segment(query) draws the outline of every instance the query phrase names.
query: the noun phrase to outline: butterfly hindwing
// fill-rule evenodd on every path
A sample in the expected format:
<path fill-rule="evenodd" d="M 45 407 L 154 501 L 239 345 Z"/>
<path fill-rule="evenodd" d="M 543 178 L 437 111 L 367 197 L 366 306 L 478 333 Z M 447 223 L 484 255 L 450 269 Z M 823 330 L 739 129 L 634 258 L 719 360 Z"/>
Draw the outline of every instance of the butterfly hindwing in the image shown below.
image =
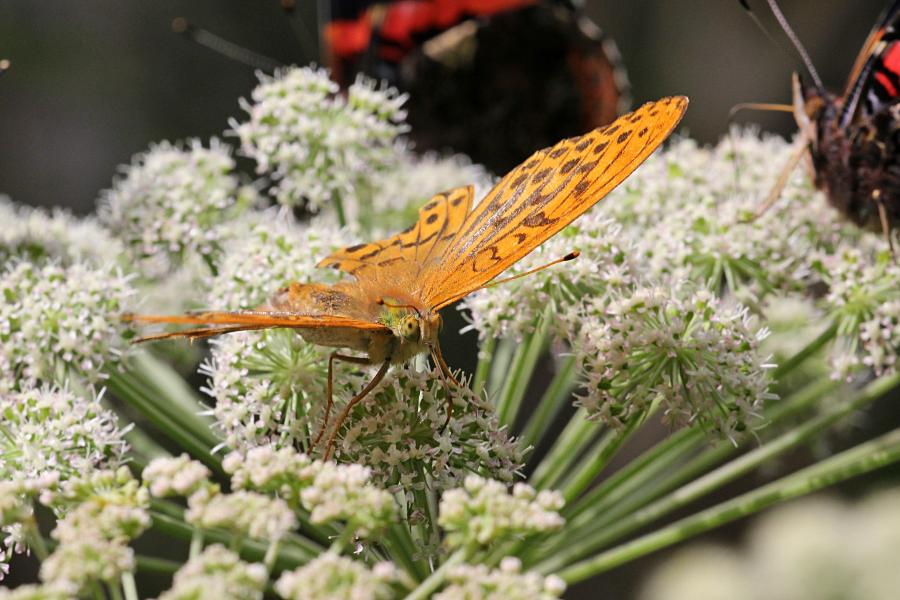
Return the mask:
<path fill-rule="evenodd" d="M 437 309 L 463 296 L 486 283 L 527 254 L 591 207 L 623 180 L 666 139 L 680 120 L 687 106 L 687 98 L 673 97 L 649 103 L 607 125 L 579 137 L 564 140 L 552 147 L 537 152 L 503 178 L 468 216 L 459 231 L 440 257 L 433 260 L 424 273 L 419 295 L 426 306 Z"/>
<path fill-rule="evenodd" d="M 323 259 L 317 266 L 335 268 L 353 275 L 358 279 L 364 279 L 374 271 L 393 271 L 403 275 L 400 279 L 414 281 L 422 265 L 426 265 L 432 257 L 441 255 L 444 248 L 455 236 L 470 210 L 473 200 L 474 190 L 472 186 L 465 186 L 434 195 L 420 210 L 417 222 L 405 231 L 386 239 L 370 243 L 351 246 L 338 251 Z"/>
<path fill-rule="evenodd" d="M 856 60 L 848 80 L 840 123 L 844 127 L 858 116 L 870 117 L 900 98 L 900 0 L 895 0 L 880 16 L 863 46 Z"/>

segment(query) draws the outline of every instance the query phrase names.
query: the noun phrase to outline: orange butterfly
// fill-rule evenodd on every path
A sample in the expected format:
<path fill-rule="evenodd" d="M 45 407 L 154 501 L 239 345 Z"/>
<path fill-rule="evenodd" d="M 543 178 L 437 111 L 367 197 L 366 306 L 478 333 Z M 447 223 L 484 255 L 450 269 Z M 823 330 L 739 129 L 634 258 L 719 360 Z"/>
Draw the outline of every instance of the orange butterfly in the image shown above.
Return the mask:
<path fill-rule="evenodd" d="M 335 436 L 352 408 L 377 386 L 391 366 L 428 351 L 445 380 L 458 385 L 441 355 L 438 334 L 441 327 L 440 310 L 482 287 L 593 206 L 638 167 L 673 131 L 688 106 L 687 97 L 671 97 L 648 103 L 608 125 L 537 152 L 505 176 L 472 211 L 473 186 L 461 187 L 436 195 L 420 209 L 418 221 L 411 228 L 384 240 L 344 248 L 323 259 L 317 266 L 337 268 L 355 278 L 333 285 L 292 283 L 278 291 L 267 306 L 255 311 L 215 311 L 176 316 L 128 315 L 127 320 L 207 326 L 145 337 L 141 341 L 178 337 L 203 338 L 229 332 L 275 328 L 294 328 L 310 343 L 359 351 L 366 356 L 331 353 L 328 364 L 327 399 L 324 424 L 313 444 L 317 444 L 327 428 L 332 405 L 333 361 L 340 360 L 360 365 L 381 364 L 373 379 L 346 404 L 329 438 L 325 455 L 329 457 Z M 575 252 L 551 264 L 578 256 Z M 448 419 L 452 408 L 448 393 Z"/>

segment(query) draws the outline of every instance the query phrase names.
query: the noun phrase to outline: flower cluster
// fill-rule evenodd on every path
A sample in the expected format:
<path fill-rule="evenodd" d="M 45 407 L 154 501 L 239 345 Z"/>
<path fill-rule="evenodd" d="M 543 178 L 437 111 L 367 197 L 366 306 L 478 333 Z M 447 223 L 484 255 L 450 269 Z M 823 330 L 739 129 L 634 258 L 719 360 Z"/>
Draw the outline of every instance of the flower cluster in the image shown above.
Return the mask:
<path fill-rule="evenodd" d="M 272 541 L 277 541 L 296 528 L 297 522 L 295 515 L 284 500 L 253 492 L 239 491 L 229 494 L 222 494 L 214 487 L 207 487 L 196 492 L 188 498 L 188 510 L 185 515 L 186 522 L 205 529 L 215 528 L 224 529 L 237 535 Z"/>
<path fill-rule="evenodd" d="M 769 383 L 766 371 L 769 366 L 760 360 L 758 345 L 767 332 L 754 326 L 744 309 L 723 304 L 707 292 L 697 292 L 683 299 L 665 288 L 641 289 L 610 302 L 589 299 L 579 316 L 580 334 L 574 345 L 586 382 L 586 391 L 580 402 L 589 415 L 615 427 L 622 427 L 634 417 L 643 415 L 655 401 L 662 401 L 668 421 L 679 426 L 699 420 L 728 437 L 751 426 L 763 402 L 773 397 L 767 390 Z"/>
<path fill-rule="evenodd" d="M 0 479 L 5 481 L 38 479 L 49 476 L 61 481 L 75 475 L 89 473 L 98 468 L 116 468 L 124 462 L 126 447 L 123 430 L 119 427 L 116 415 L 102 406 L 100 396 L 83 396 L 67 389 L 46 387 L 41 389 L 34 388 L 24 392 L 0 393 L 0 412 L 3 416 L 3 435 L 0 446 Z"/>
<path fill-rule="evenodd" d="M 252 103 L 243 101 L 242 106 L 248 114 L 247 122 L 232 121 L 231 126 L 240 141 L 242 152 L 255 160 L 259 174 L 267 174 L 276 181 L 272 191 L 281 205 L 292 206 L 306 203 L 314 209 L 329 203 L 347 201 L 353 205 L 365 204 L 361 198 L 370 190 L 372 173 L 384 170 L 396 161 L 395 140 L 405 129 L 405 113 L 401 107 L 406 98 L 392 89 L 379 88 L 371 80 L 359 79 L 347 91 L 346 97 L 337 94 L 338 85 L 330 80 L 326 71 L 309 68 L 291 68 L 279 72 L 273 77 L 260 74 L 260 83 L 252 92 Z"/>
<path fill-rule="evenodd" d="M 0 262 L 5 262 L 15 257 L 33 262 L 54 261 L 64 264 L 76 262 L 85 262 L 98 266 L 112 266 L 120 259 L 122 251 L 120 242 L 92 218 L 79 219 L 62 209 L 55 209 L 49 214 L 44 210 L 15 205 L 6 197 L 0 195 L 0 223 L 4 224 L 0 236 Z"/>
<path fill-rule="evenodd" d="M 460 565 L 453 568 L 448 577 L 450 584 L 442 591 L 434 596 L 435 600 L 552 600 L 560 598 L 566 587 L 565 582 L 555 576 L 544 577 L 537 573 L 521 571 L 521 562 L 515 557 L 506 557 L 501 562 L 498 569 L 491 570 L 482 565 Z"/>
<path fill-rule="evenodd" d="M 142 479 L 152 495 L 159 498 L 173 496 L 188 497 L 205 487 L 209 481 L 211 474 L 208 468 L 198 461 L 192 460 L 186 453 L 174 458 L 156 458 L 142 471 Z"/>
<path fill-rule="evenodd" d="M 51 497 L 49 504 L 64 515 L 58 522 L 51 536 L 59 543 L 52 554 L 42 562 L 40 575 L 44 582 L 61 586 L 74 595 L 84 592 L 93 582 L 116 582 L 121 575 L 134 570 L 134 551 L 127 545 L 150 525 L 148 493 L 131 476 L 127 468 L 123 467 L 116 471 L 97 471 L 83 478 L 64 482 L 59 492 Z"/>
<path fill-rule="evenodd" d="M 511 537 L 553 531 L 561 527 L 564 522 L 558 511 L 563 507 L 563 499 L 559 493 L 546 490 L 538 492 L 524 483 L 517 483 L 510 492 L 504 484 L 474 475 L 465 478 L 463 487 L 446 491 L 441 498 L 439 514 L 439 524 L 446 532 L 446 544 L 452 548 L 493 544 Z"/>
<path fill-rule="evenodd" d="M 327 551 L 307 564 L 292 571 L 283 573 L 275 584 L 275 590 L 285 600 L 322 600 L 333 598 L 387 600 L 396 596 L 394 586 L 399 577 L 396 567 L 388 562 L 380 563 L 369 569 L 362 563 Z"/>
<path fill-rule="evenodd" d="M 159 600 L 191 600 L 199 598 L 216 598 L 222 600 L 257 600 L 262 598 L 268 575 L 265 566 L 261 564 L 244 562 L 233 552 L 220 545 L 211 545 L 203 550 L 198 556 L 192 558 L 175 573 L 172 587 L 160 596 Z"/>
<path fill-rule="evenodd" d="M 686 549 L 664 564 L 647 583 L 641 597 L 645 600 L 678 600 L 728 597 L 743 600 L 809 600 L 828 597 L 867 600 L 888 600 L 896 597 L 897 576 L 895 558 L 900 547 L 900 491 L 893 489 L 877 493 L 852 506 L 833 499 L 817 498 L 801 501 L 778 509 L 762 517 L 754 526 L 747 546 L 741 550 L 712 546 L 700 546 Z"/>
<path fill-rule="evenodd" d="M 164 142 L 135 157 L 130 165 L 124 169 L 124 174 L 104 196 L 98 210 L 101 220 L 125 245 L 130 259 L 146 278 L 156 279 L 175 272 L 192 257 L 201 257 L 208 262 L 213 258 L 227 232 L 223 224 L 243 205 L 252 201 L 252 189 L 240 187 L 237 177 L 232 174 L 234 164 L 227 147 L 214 140 L 207 149 L 195 139 L 184 149 Z"/>
<path fill-rule="evenodd" d="M 81 263 L 64 266 L 54 263 L 39 265 L 23 261 L 11 261 L 0 275 L 0 372 L 0 392 L 15 389 L 24 390 L 41 383 L 64 383 L 73 376 L 91 384 L 105 378 L 104 371 L 119 362 L 127 344 L 124 338 L 125 328 L 118 318 L 133 291 L 127 278 L 115 272 L 100 270 Z"/>
<path fill-rule="evenodd" d="M 396 515 L 396 505 L 392 494 L 371 484 L 371 470 L 358 464 L 339 465 L 334 463 L 311 459 L 291 448 L 276 448 L 264 446 L 249 450 L 245 455 L 234 453 L 228 456 L 223 464 L 224 468 L 232 474 L 232 486 L 237 490 L 250 489 L 277 494 L 294 505 L 308 511 L 311 522 L 317 524 L 343 520 L 359 536 L 368 536 L 390 523 Z"/>

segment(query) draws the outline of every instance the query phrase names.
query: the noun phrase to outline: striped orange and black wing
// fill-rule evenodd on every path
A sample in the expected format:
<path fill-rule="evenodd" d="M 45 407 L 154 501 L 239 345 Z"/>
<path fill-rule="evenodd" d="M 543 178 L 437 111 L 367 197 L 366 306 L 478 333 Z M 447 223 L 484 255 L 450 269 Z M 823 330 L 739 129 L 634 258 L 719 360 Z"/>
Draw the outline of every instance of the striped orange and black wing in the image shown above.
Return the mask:
<path fill-rule="evenodd" d="M 672 133 L 689 104 L 687 97 L 671 97 L 648 103 L 608 125 L 594 130 L 582 136 L 563 140 L 554 146 L 537 152 L 503 178 L 468 216 L 440 256 L 433 257 L 426 267 L 417 295 L 426 306 L 437 309 L 459 299 L 488 282 L 581 215 L 620 183 L 649 156 Z"/>

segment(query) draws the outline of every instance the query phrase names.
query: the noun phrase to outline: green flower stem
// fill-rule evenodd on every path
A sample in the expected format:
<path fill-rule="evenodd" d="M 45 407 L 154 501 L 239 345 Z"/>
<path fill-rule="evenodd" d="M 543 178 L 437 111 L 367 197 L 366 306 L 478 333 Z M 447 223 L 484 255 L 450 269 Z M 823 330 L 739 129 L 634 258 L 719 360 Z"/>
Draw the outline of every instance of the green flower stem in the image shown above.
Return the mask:
<path fill-rule="evenodd" d="M 557 574 L 571 584 L 609 570 L 619 565 L 694 536 L 729 522 L 757 512 L 776 503 L 807 494 L 856 476 L 872 471 L 900 460 L 900 428 L 890 432 L 762 487 L 678 521 L 666 527 L 609 550 L 599 555 L 572 565 Z"/>
<path fill-rule="evenodd" d="M 355 529 L 347 525 L 333 541 L 329 549 L 330 552 L 334 552 L 336 554 L 341 554 L 348 543 L 352 541 L 355 536 Z"/>
<path fill-rule="evenodd" d="M 535 331 L 527 337 L 525 343 L 519 345 L 514 354 L 513 360 L 509 370 L 506 375 L 497 405 L 497 414 L 499 425 L 511 428 L 514 424 L 515 420 L 531 379 L 536 364 L 546 345 L 549 329 L 551 313 L 551 307 L 547 307 L 538 323 Z"/>
<path fill-rule="evenodd" d="M 537 466 L 528 483 L 539 489 L 553 488 L 571 465 L 589 444 L 600 427 L 598 423 L 588 420 L 587 412 L 581 407 L 575 413 L 549 452 Z"/>
<path fill-rule="evenodd" d="M 560 551 L 541 563 L 541 571 L 553 572 L 590 553 L 617 541 L 669 513 L 683 507 L 756 468 L 767 461 L 792 448 L 811 439 L 843 417 L 873 401 L 900 384 L 900 373 L 874 380 L 849 401 L 839 403 L 817 416 L 759 447 L 687 484 L 668 495 L 645 507 L 595 530 L 579 541 L 567 540 L 565 545 L 559 543 Z M 566 535 L 565 529 L 556 534 L 562 536 Z"/>
<path fill-rule="evenodd" d="M 276 562 L 278 570 L 294 568 L 307 562 L 324 551 L 322 547 L 298 535 L 290 535 L 283 540 Z M 157 511 L 151 510 L 152 526 L 155 529 L 172 537 L 188 541 L 192 539 L 194 528 L 182 521 Z M 245 539 L 239 544 L 240 554 L 250 560 L 260 562 L 264 559 L 269 543 L 262 541 Z M 228 546 L 234 538 L 229 532 L 215 530 L 204 530 L 204 538 L 209 542 L 222 544 Z"/>
<path fill-rule="evenodd" d="M 486 387 L 488 395 L 491 399 L 496 399 L 500 388 L 504 381 L 510 367 L 516 345 L 514 341 L 509 339 L 501 340 L 492 357 L 488 378 L 486 383 Z"/>
<path fill-rule="evenodd" d="M 135 556 L 137 570 L 143 572 L 147 572 L 173 575 L 182 565 L 182 563 L 160 558 L 140 555 Z M 126 585 L 126 595 L 128 594 Z"/>
<path fill-rule="evenodd" d="M 132 406 L 148 419 L 158 428 L 171 439 L 179 444 L 194 457 L 200 460 L 218 474 L 223 475 L 219 459 L 209 451 L 213 444 L 203 442 L 204 433 L 208 435 L 209 431 L 205 426 L 200 427 L 206 432 L 196 431 L 189 422 L 181 421 L 179 417 L 166 410 L 163 406 L 159 396 L 153 391 L 145 388 L 132 378 L 122 374 L 112 374 L 107 381 L 107 386 L 118 398 Z"/>
<path fill-rule="evenodd" d="M 37 522 L 32 516 L 24 526 L 26 543 L 28 547 L 41 562 L 49 556 L 49 550 L 44 538 L 41 533 Z"/>
<path fill-rule="evenodd" d="M 139 600 L 139 596 L 133 572 L 127 572 L 122 574 L 121 579 L 122 588 L 124 592 L 125 600 Z M 137 564 L 140 568 L 140 558 L 137 558 Z"/>
<path fill-rule="evenodd" d="M 788 373 L 792 371 L 810 357 L 814 355 L 818 352 L 830 341 L 834 338 L 838 330 L 838 323 L 834 322 L 816 338 L 782 364 L 775 368 L 772 374 L 773 381 L 779 381 Z"/>
<path fill-rule="evenodd" d="M 207 409 L 198 395 L 178 374 L 172 367 L 146 352 L 142 352 L 133 357 L 129 362 L 126 374 L 135 377 L 148 389 L 155 392 L 158 404 L 167 411 L 177 416 L 178 420 L 197 434 L 199 438 L 212 448 L 222 441 L 211 430 L 212 419 L 199 414 Z"/>
<path fill-rule="evenodd" d="M 455 552 L 443 562 L 439 568 L 433 572 L 415 589 L 406 597 L 406 600 L 424 600 L 432 597 L 433 593 L 443 585 L 447 575 L 452 568 L 466 561 L 473 551 L 465 549 L 460 549 Z"/>
<path fill-rule="evenodd" d="M 120 586 L 116 583 L 112 582 L 108 582 L 106 585 L 109 595 L 110 600 L 124 600 L 124 598 Z"/>
<path fill-rule="evenodd" d="M 596 477 L 608 464 L 622 446 L 645 420 L 648 415 L 653 414 L 658 406 L 658 402 L 655 402 L 648 412 L 638 414 L 631 418 L 624 428 L 617 430 L 607 430 L 579 463 L 577 469 L 568 476 L 562 484 L 562 492 L 566 502 L 570 502 L 586 489 L 587 489 Z"/>
<path fill-rule="evenodd" d="M 549 429 L 551 424 L 557 416 L 571 394 L 573 389 L 577 362 L 575 356 L 567 356 L 559 364 L 551 382 L 526 424 L 522 433 L 519 437 L 520 447 L 527 448 L 539 444 L 543 436 Z"/>
<path fill-rule="evenodd" d="M 416 551 L 409 530 L 400 523 L 393 523 L 386 529 L 384 537 L 381 542 L 386 548 L 391 558 L 402 566 L 411 577 L 417 581 L 423 580 L 428 574 L 427 564 L 422 561 L 416 561 L 413 557 Z"/>
<path fill-rule="evenodd" d="M 488 338 L 479 350 L 479 358 L 472 382 L 472 388 L 476 395 L 480 394 L 486 383 L 494 357 L 497 344 L 497 338 Z"/>
<path fill-rule="evenodd" d="M 335 194 L 333 202 L 339 226 L 343 228 L 347 226 L 347 221 L 345 213 L 341 196 L 339 194 Z"/>

